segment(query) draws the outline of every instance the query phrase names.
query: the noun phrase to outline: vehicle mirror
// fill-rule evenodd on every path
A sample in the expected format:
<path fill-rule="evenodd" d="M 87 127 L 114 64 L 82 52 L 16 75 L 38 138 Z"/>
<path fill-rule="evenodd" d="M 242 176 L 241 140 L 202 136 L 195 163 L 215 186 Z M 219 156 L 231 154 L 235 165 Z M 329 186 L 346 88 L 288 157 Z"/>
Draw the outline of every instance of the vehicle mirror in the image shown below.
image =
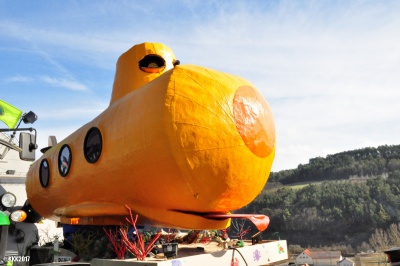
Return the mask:
<path fill-rule="evenodd" d="M 20 158 L 21 160 L 30 161 L 34 161 L 35 159 L 35 149 L 37 148 L 36 141 L 36 136 L 32 134 L 28 133 L 22 132 L 19 137 L 19 147 L 23 150 L 18 154 L 20 154 Z"/>

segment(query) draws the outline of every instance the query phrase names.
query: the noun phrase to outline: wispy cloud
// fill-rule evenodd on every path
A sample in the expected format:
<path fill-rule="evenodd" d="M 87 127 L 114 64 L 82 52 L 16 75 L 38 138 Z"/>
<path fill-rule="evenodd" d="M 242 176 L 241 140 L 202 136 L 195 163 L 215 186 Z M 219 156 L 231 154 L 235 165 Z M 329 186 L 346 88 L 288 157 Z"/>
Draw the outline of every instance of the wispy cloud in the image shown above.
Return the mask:
<path fill-rule="evenodd" d="M 79 82 L 73 80 L 69 80 L 64 78 L 55 78 L 47 76 L 36 77 L 20 76 L 12 76 L 14 77 L 9 77 L 4 79 L 5 84 L 6 83 L 31 83 L 39 80 L 40 81 L 44 82 L 54 87 L 58 87 L 70 90 L 79 91 L 85 91 L 89 90 L 87 86 Z"/>
<path fill-rule="evenodd" d="M 86 119 L 90 118 L 92 119 L 99 115 L 101 112 L 105 110 L 108 105 L 108 101 L 107 103 L 103 102 L 105 103 L 98 103 L 97 106 L 93 106 L 93 105 L 80 108 L 60 108 L 56 110 L 53 110 L 50 114 L 49 112 L 41 114 L 40 118 L 43 119 L 50 121 L 53 119 L 62 120 L 73 120 L 78 118 L 81 119 Z"/>
<path fill-rule="evenodd" d="M 46 76 L 42 76 L 40 79 L 44 82 L 56 87 L 60 87 L 65 88 L 70 90 L 81 91 L 85 91 L 89 89 L 85 86 L 85 85 L 75 81 L 70 80 L 53 78 Z"/>
<path fill-rule="evenodd" d="M 400 51 L 397 46 L 400 41 L 400 35 L 396 34 L 400 25 L 400 19 L 397 15 L 400 5 L 390 1 L 386 6 L 380 3 L 361 1 L 354 2 L 290 1 L 279 1 L 276 8 L 270 10 L 253 8 L 251 4 L 235 10 L 222 11 L 214 19 L 198 25 L 194 31 L 191 41 L 197 43 L 189 53 L 192 61 L 246 77 L 260 89 L 269 101 L 276 119 L 278 143 L 276 159 L 274 170 L 296 167 L 300 163 L 307 163 L 309 158 L 361 147 L 368 145 L 399 143 L 387 126 L 396 123 L 400 118 L 398 105 L 394 99 L 400 98 L 398 87 L 400 83 Z M 205 55 L 204 49 L 210 52 Z M 282 102 L 282 98 L 290 99 Z"/>
<path fill-rule="evenodd" d="M 10 83 L 17 82 L 17 83 L 21 82 L 23 83 L 35 81 L 34 80 L 32 77 L 22 76 L 14 76 L 12 77 L 7 78 L 4 80 L 6 83 Z"/>

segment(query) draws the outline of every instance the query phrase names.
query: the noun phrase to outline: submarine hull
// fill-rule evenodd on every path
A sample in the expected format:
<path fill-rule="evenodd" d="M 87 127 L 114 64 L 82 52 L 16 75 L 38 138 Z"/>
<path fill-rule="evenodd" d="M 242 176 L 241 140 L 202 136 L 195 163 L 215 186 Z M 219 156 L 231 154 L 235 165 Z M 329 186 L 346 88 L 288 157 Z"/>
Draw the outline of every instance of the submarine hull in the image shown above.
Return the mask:
<path fill-rule="evenodd" d="M 145 85 L 114 102 L 96 118 L 47 151 L 29 170 L 26 186 L 29 202 L 42 216 L 70 224 L 118 224 L 128 214 L 126 205 L 139 215 L 141 223 L 150 225 L 192 229 L 215 229 L 229 227 L 230 219 L 210 219 L 202 217 L 207 214 L 225 214 L 247 205 L 260 193 L 268 179 L 275 152 L 275 130 L 271 110 L 261 94 L 247 81 L 238 77 L 207 68 L 189 65 L 177 66 Z M 84 143 L 87 132 L 92 128 L 98 128 L 101 133 L 102 141 L 101 155 L 95 163 L 88 163 L 84 155 Z M 66 144 L 70 147 L 72 155 L 69 172 L 65 177 L 60 175 L 57 164 L 61 148 Z M 50 178 L 46 189 L 40 185 L 40 163 L 44 158 L 49 161 Z"/>

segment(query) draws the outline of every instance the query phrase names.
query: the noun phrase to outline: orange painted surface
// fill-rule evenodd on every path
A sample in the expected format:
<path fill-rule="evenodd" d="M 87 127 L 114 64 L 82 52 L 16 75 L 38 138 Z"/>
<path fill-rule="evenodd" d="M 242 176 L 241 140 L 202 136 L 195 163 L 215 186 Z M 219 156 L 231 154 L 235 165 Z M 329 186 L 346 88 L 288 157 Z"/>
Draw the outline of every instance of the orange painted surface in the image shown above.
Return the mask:
<path fill-rule="evenodd" d="M 236 125 L 239 132 L 246 146 L 256 155 L 263 158 L 271 154 L 271 153 L 275 147 L 275 128 L 271 110 L 266 101 L 264 101 L 262 95 L 257 90 L 250 86 L 243 86 L 238 88 L 235 94 L 233 102 L 234 102 L 234 107 L 233 112 Z"/>
<path fill-rule="evenodd" d="M 134 47 L 122 55 L 118 61 L 111 102 L 109 107 L 96 118 L 47 151 L 29 170 L 26 184 L 29 202 L 43 216 L 67 223 L 90 224 L 119 224 L 120 220 L 127 215 L 126 204 L 141 217 L 140 223 L 166 227 L 196 229 L 211 229 L 226 228 L 230 223 L 230 219 L 219 220 L 202 217 L 206 214 L 225 214 L 247 205 L 260 193 L 268 178 L 275 154 L 275 130 L 272 115 L 267 103 L 250 82 L 238 77 L 207 68 L 191 65 L 173 66 L 175 58 L 171 50 L 164 45 L 145 43 Z M 92 164 L 87 162 L 83 153 L 84 138 L 91 127 L 97 127 L 102 134 L 103 147 L 99 160 Z M 166 66 L 160 73 L 150 73 L 140 70 L 138 63 L 146 55 L 155 53 L 165 58 Z M 68 174 L 63 178 L 58 172 L 58 155 L 63 144 L 71 146 L 72 158 Z M 39 179 L 39 166 L 43 159 L 49 160 L 50 178 L 48 187 L 42 188 Z"/>
<path fill-rule="evenodd" d="M 160 43 L 145 43 L 134 46 L 126 52 L 118 59 L 111 100 L 112 103 L 144 85 L 156 78 L 168 70 L 173 68 L 173 64 L 176 59 L 174 54 L 170 48 Z M 161 68 L 162 70 L 155 68 L 151 69 L 148 65 L 142 67 L 149 72 L 140 71 L 139 62 L 147 55 L 157 55 L 161 57 L 165 60 L 165 66 Z"/>

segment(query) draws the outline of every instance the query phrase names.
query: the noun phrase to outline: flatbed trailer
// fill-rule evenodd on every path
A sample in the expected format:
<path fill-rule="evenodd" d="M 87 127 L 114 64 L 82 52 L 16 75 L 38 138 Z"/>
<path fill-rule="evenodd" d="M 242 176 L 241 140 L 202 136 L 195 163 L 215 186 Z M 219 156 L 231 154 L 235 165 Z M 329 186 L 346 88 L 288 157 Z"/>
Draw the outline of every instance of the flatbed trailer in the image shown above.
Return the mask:
<path fill-rule="evenodd" d="M 252 245 L 250 241 L 245 241 L 245 247 L 231 248 L 217 250 L 212 247 L 207 247 L 211 243 L 205 244 L 193 244 L 183 245 L 179 244 L 179 248 L 177 257 L 173 259 L 159 258 L 148 258 L 144 261 L 138 261 L 135 259 L 116 260 L 102 259 L 94 259 L 89 262 L 93 266 L 123 266 L 127 265 L 134 266 L 205 266 L 223 265 L 239 266 L 246 265 L 250 266 L 269 265 L 274 265 L 283 264 L 288 258 L 287 244 L 286 240 L 278 240 L 274 241 L 265 241 Z"/>

